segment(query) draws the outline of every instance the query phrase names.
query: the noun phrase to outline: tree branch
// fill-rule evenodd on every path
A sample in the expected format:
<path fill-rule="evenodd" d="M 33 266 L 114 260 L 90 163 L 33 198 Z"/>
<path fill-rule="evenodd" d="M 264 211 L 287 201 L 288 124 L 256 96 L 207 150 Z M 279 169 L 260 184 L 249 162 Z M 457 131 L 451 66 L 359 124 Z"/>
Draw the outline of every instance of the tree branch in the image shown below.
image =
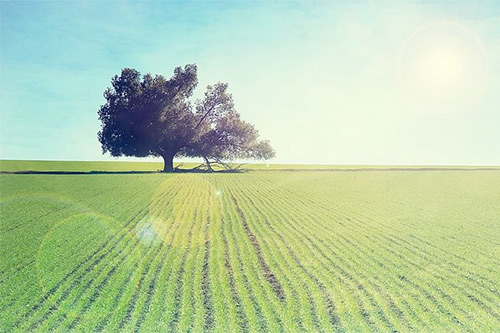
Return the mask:
<path fill-rule="evenodd" d="M 202 117 L 198 123 L 195 127 L 194 130 L 196 131 L 201 124 L 208 115 L 215 107 L 215 105 L 213 105 Z"/>

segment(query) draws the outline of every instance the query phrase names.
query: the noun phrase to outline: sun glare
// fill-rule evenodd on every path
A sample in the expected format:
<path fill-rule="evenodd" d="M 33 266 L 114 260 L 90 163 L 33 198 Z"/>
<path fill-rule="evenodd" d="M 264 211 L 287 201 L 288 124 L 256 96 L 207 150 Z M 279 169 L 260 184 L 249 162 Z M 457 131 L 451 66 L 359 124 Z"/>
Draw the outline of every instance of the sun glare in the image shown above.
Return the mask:
<path fill-rule="evenodd" d="M 479 38 L 469 29 L 459 24 L 448 22 L 440 22 L 421 27 L 408 38 L 404 44 L 399 55 L 398 63 L 400 80 L 405 91 L 424 108 L 431 111 L 450 112 L 459 110 L 471 105 L 477 98 L 481 92 L 487 77 L 488 67 L 486 52 Z"/>

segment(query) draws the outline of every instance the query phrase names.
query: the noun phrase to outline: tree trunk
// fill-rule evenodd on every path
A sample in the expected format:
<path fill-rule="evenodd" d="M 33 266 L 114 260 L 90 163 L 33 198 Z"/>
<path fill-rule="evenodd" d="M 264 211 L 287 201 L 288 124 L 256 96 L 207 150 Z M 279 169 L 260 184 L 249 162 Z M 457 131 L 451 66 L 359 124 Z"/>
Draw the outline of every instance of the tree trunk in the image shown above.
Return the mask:
<path fill-rule="evenodd" d="M 212 172 L 214 171 L 212 167 L 211 166 L 209 159 L 207 157 L 203 156 L 204 159 L 206 163 L 207 169 L 208 170 Z"/>
<path fill-rule="evenodd" d="M 173 164 L 173 159 L 175 154 L 170 153 L 166 153 L 162 155 L 162 156 L 164 160 L 164 167 L 163 172 L 169 173 L 174 171 Z"/>

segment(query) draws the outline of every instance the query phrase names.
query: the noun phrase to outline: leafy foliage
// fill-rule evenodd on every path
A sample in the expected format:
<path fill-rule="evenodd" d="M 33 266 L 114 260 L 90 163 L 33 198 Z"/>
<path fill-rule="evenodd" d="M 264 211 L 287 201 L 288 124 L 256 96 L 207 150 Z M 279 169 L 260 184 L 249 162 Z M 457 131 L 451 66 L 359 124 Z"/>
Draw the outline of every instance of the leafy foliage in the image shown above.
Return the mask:
<path fill-rule="evenodd" d="M 183 68 L 177 67 L 172 78 L 168 79 L 160 75 L 147 74 L 142 76 L 137 70 L 128 68 L 122 70 L 121 75 L 113 77 L 110 88 L 106 89 L 104 96 L 107 102 L 99 108 L 98 114 L 103 126 L 97 135 L 102 145 L 103 153 L 109 152 L 113 156 L 162 156 L 165 161 L 165 171 L 173 171 L 173 156 L 203 157 L 211 170 L 210 161 L 220 163 L 224 160 L 231 160 L 241 158 L 268 159 L 274 157 L 275 153 L 268 141 L 260 141 L 258 132 L 254 126 L 242 120 L 234 107 L 232 96 L 227 92 L 228 84 L 220 83 L 208 87 L 203 99 L 192 102 L 191 97 L 198 83 L 196 65 L 190 64 Z"/>

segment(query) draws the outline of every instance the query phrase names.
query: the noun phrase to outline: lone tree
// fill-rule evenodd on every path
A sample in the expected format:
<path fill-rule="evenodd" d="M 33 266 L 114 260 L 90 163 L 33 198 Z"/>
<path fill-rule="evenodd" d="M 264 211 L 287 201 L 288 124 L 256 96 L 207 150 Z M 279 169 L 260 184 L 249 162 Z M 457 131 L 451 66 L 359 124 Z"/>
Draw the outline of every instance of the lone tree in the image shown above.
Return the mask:
<path fill-rule="evenodd" d="M 120 76 L 113 76 L 111 83 L 112 87 L 107 88 L 104 93 L 106 103 L 100 107 L 98 114 L 102 124 L 97 136 L 102 146 L 103 153 L 109 152 L 113 156 L 134 156 L 138 157 L 161 156 L 164 160 L 164 172 L 173 172 L 173 160 L 175 156 L 202 157 L 205 161 L 208 169 L 212 170 L 211 163 L 218 163 L 229 169 L 227 162 L 236 159 L 268 159 L 274 157 L 275 153 L 268 141 L 259 140 L 258 131 L 250 124 L 242 120 L 235 110 L 231 94 L 227 92 L 228 84 L 218 83 L 212 86 L 208 86 L 204 98 L 193 102 L 191 99 L 193 92 L 197 85 L 197 68 L 195 64 L 188 64 L 184 68 L 176 67 L 170 80 L 160 75 L 140 74 L 137 70 L 128 68 L 123 69 Z"/>

